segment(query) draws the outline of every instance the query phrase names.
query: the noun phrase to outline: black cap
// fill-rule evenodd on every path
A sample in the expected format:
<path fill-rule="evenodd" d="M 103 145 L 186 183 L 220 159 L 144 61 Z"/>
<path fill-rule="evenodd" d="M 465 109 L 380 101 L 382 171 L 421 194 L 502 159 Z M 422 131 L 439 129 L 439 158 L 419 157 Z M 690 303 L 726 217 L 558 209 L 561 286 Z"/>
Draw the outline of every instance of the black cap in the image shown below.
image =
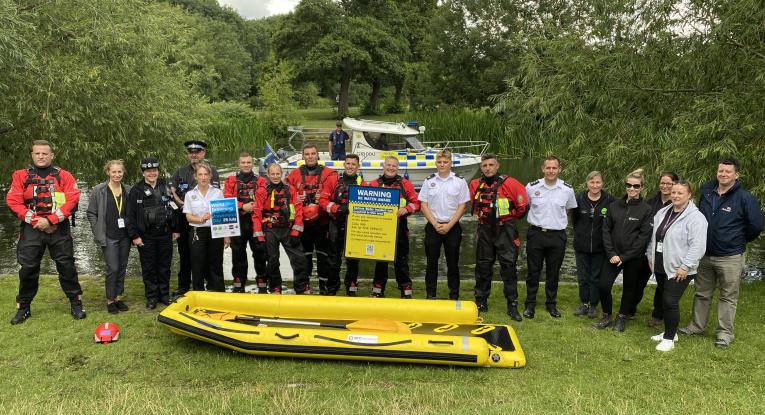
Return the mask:
<path fill-rule="evenodd" d="M 199 140 L 191 140 L 184 142 L 184 145 L 188 151 L 193 152 L 201 151 L 202 150 L 206 150 L 207 146 L 208 145 L 204 142 Z"/>
<path fill-rule="evenodd" d="M 141 162 L 140 166 L 142 171 L 146 170 L 147 169 L 156 168 L 158 169 L 160 167 L 160 163 L 157 157 L 151 156 L 150 156 L 141 160 Z"/>

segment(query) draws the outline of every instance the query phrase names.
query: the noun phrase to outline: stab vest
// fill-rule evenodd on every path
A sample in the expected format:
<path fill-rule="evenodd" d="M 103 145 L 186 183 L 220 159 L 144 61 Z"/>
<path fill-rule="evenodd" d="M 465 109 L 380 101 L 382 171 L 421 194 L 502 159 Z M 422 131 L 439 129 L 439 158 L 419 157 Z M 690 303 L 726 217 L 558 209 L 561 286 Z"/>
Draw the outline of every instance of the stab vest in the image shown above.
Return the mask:
<path fill-rule="evenodd" d="M 276 184 L 269 183 L 266 188 L 268 197 L 265 207 L 262 212 L 263 217 L 262 221 L 270 226 L 285 227 L 289 226 L 295 219 L 295 209 L 290 200 L 289 186 L 282 183 Z"/>
<path fill-rule="evenodd" d="M 152 189 L 148 184 L 145 184 L 144 195 L 142 202 L 143 208 L 143 219 L 147 229 L 159 229 L 166 230 L 171 223 L 173 211 L 169 204 L 172 198 L 168 188 L 164 183 L 157 183 L 156 187 Z"/>

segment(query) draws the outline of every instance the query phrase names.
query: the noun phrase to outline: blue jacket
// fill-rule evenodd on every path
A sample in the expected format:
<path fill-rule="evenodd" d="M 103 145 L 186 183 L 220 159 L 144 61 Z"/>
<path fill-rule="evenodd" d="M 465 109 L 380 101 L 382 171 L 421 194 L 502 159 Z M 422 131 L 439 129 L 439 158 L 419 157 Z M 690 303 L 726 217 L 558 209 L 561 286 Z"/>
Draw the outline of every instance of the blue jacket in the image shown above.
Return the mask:
<path fill-rule="evenodd" d="M 699 208 L 708 221 L 708 231 L 706 255 L 713 256 L 731 256 L 744 253 L 746 243 L 755 240 L 763 230 L 763 216 L 757 199 L 742 187 L 740 181 L 737 180 L 733 187 L 721 197 L 715 191 L 719 182 L 715 179 L 702 186 L 700 192 Z"/>

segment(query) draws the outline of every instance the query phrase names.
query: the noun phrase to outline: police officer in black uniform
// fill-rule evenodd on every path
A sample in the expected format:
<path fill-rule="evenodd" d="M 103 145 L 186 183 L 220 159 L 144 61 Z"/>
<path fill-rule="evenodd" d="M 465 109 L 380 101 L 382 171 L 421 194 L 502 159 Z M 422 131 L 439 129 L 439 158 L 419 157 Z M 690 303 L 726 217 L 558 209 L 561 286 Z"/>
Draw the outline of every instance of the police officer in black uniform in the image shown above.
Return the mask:
<path fill-rule="evenodd" d="M 181 209 L 184 202 L 185 194 L 196 186 L 194 165 L 199 162 L 204 161 L 206 153 L 207 143 L 197 140 L 190 140 L 183 143 L 187 150 L 187 155 L 189 164 L 177 170 L 171 179 L 170 186 L 174 201 Z M 190 226 L 187 221 L 184 214 L 177 214 L 177 231 L 181 234 L 177 240 L 178 250 L 180 261 L 178 275 L 178 289 L 172 293 L 174 296 L 181 295 L 190 289 L 191 283 L 191 264 L 188 235 Z M 213 187 L 220 188 L 220 179 L 217 171 L 213 166 L 211 184 Z"/>
<path fill-rule="evenodd" d="M 171 243 L 179 238 L 176 228 L 176 216 L 174 212 L 177 208 L 177 204 L 173 201 L 169 185 L 159 175 L 160 161 L 155 157 L 147 157 L 142 160 L 140 165 L 144 179 L 132 188 L 128 196 L 126 219 L 126 226 L 129 237 L 138 248 L 142 271 L 142 275 L 145 288 L 146 308 L 154 309 L 159 301 L 166 305 L 170 304 L 169 294 L 170 274 L 173 250 Z"/>

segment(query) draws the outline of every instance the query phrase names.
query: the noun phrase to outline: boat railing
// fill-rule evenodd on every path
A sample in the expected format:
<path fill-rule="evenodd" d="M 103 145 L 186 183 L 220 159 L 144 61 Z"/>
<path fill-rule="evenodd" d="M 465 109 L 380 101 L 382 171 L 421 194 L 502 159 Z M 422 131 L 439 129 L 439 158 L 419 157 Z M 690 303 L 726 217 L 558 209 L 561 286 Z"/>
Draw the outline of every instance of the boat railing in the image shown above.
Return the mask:
<path fill-rule="evenodd" d="M 445 141 L 425 141 L 421 143 L 431 149 L 439 150 L 443 149 L 447 149 L 452 152 L 461 153 L 475 153 L 481 155 L 483 155 L 489 147 L 490 143 L 486 141 L 468 140 L 449 140 Z"/>

